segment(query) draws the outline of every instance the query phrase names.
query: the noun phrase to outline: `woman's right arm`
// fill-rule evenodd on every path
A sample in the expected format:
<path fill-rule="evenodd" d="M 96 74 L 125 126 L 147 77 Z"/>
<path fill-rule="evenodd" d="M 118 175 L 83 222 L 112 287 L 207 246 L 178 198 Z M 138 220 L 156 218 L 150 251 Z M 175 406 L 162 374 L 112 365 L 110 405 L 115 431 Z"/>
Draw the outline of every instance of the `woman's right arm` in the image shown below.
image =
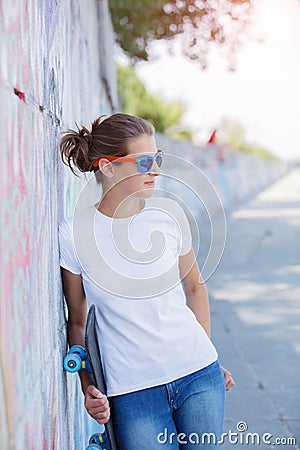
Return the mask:
<path fill-rule="evenodd" d="M 80 274 L 74 274 L 66 269 L 61 268 L 62 276 L 63 289 L 68 308 L 68 318 L 67 327 L 68 341 L 70 348 L 74 345 L 80 345 L 84 348 L 84 339 L 87 314 L 87 302 L 82 282 L 82 278 Z M 85 406 L 89 414 L 101 424 L 106 423 L 109 419 L 109 404 L 106 396 L 93 386 L 91 377 L 88 371 L 84 369 L 79 371 L 82 390 L 85 396 Z"/>

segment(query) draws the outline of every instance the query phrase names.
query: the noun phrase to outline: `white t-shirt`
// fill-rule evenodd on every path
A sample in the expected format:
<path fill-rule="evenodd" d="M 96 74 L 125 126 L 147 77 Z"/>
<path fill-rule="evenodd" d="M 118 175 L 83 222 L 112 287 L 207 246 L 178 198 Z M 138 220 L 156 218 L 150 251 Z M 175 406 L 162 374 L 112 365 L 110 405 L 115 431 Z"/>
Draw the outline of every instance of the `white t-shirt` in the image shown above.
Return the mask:
<path fill-rule="evenodd" d="M 95 303 L 96 309 L 96 327 L 102 358 L 108 396 L 118 395 L 166 383 L 205 367 L 215 361 L 218 357 L 217 351 L 193 313 L 186 303 L 186 299 L 179 275 L 179 256 L 188 253 L 192 244 L 190 229 L 185 213 L 176 201 L 164 198 L 146 198 L 144 208 L 135 216 L 119 219 L 111 218 L 99 212 L 95 206 L 89 206 L 84 211 L 64 220 L 60 226 L 60 265 L 73 273 L 82 275 L 83 284 L 89 306 Z"/>

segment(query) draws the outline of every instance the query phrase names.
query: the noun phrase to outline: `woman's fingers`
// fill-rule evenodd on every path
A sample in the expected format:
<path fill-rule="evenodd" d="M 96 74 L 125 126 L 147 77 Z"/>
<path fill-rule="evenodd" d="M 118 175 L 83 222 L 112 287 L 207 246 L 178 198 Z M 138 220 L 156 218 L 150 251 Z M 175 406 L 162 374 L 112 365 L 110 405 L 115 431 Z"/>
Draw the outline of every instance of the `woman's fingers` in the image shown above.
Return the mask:
<path fill-rule="evenodd" d="M 226 391 L 229 391 L 235 384 L 235 382 L 233 378 L 231 373 L 228 370 L 221 366 L 224 375 L 225 381 Z"/>
<path fill-rule="evenodd" d="M 87 397 L 92 398 L 101 398 L 105 395 L 103 394 L 102 394 L 100 390 L 99 390 L 93 385 L 89 385 L 86 390 L 85 395 L 87 399 Z"/>
<path fill-rule="evenodd" d="M 229 391 L 235 384 L 235 383 L 232 377 L 231 376 L 227 379 L 226 384 L 226 390 Z"/>
<path fill-rule="evenodd" d="M 85 407 L 90 415 L 101 424 L 105 423 L 109 420 L 110 416 L 110 412 L 109 403 L 107 397 L 93 385 L 91 385 L 86 389 L 85 396 Z"/>
<path fill-rule="evenodd" d="M 107 422 L 110 418 L 110 409 L 108 408 L 107 410 L 103 411 L 101 411 L 97 409 L 87 409 L 88 412 L 91 417 L 92 417 L 99 422 L 97 423 L 103 424 Z"/>

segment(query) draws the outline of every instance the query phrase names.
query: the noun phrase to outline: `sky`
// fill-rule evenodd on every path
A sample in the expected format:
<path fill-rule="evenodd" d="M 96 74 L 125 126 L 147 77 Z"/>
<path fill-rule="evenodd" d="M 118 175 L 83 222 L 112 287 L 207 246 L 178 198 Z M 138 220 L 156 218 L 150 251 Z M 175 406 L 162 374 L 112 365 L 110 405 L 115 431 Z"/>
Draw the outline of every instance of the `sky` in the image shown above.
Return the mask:
<path fill-rule="evenodd" d="M 150 92 L 161 95 L 166 101 L 175 100 L 182 100 L 186 107 L 184 124 L 197 130 L 196 137 L 198 144 L 205 143 L 213 129 L 217 128 L 222 118 L 238 121 L 245 128 L 247 140 L 257 143 L 285 161 L 300 160 L 300 0 L 257 0 L 252 35 L 264 37 L 263 43 L 251 37 L 245 42 L 236 55 L 236 71 L 232 72 L 228 70 L 228 62 L 215 45 L 208 57 L 209 67 L 205 72 L 195 63 L 182 56 L 175 45 L 174 56 L 170 55 L 164 42 L 157 42 L 151 45 L 152 61 L 137 63 L 136 72 Z"/>

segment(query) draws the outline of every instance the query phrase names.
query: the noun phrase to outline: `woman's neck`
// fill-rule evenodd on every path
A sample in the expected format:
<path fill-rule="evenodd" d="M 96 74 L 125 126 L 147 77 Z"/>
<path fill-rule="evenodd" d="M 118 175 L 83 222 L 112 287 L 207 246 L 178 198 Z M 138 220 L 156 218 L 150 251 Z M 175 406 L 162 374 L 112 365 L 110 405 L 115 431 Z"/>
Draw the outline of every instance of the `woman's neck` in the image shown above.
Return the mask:
<path fill-rule="evenodd" d="M 100 201 L 97 205 L 97 209 L 103 214 L 110 217 L 120 218 L 124 218 L 132 216 L 138 213 L 144 208 L 145 204 L 145 200 L 141 198 L 135 198 L 133 197 L 129 198 L 119 197 L 117 198 L 114 194 L 113 196 L 108 193 L 104 193 Z"/>

